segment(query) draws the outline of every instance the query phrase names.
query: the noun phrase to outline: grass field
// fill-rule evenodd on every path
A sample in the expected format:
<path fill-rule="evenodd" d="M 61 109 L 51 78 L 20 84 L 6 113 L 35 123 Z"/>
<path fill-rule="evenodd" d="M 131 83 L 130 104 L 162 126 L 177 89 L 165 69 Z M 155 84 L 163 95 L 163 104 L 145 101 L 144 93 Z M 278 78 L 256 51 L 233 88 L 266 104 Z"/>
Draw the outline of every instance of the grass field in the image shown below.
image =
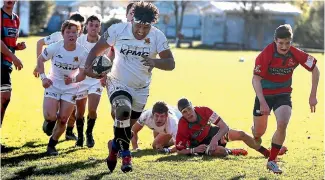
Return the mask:
<path fill-rule="evenodd" d="M 274 175 L 265 169 L 266 161 L 260 154 L 241 143 L 228 143 L 229 147 L 242 147 L 248 150 L 248 157 L 229 157 L 222 159 L 198 156 L 193 157 L 170 155 L 161 155 L 151 150 L 152 134 L 147 128 L 140 133 L 140 145 L 141 151 L 133 153 L 134 171 L 127 174 L 121 173 L 119 161 L 115 171 L 109 175 L 105 160 L 107 153 L 107 141 L 113 137 L 112 120 L 110 116 L 110 106 L 105 90 L 100 103 L 98 113 L 98 119 L 94 129 L 95 147 L 91 149 L 74 147 L 74 141 L 65 141 L 63 136 L 57 147 L 60 155 L 56 157 L 46 157 L 45 154 L 48 138 L 42 131 L 43 118 L 42 113 L 43 90 L 40 80 L 33 77 L 32 73 L 36 60 L 36 37 L 25 39 L 28 49 L 17 53 L 24 63 L 24 69 L 20 72 L 14 71 L 12 76 L 13 86 L 13 95 L 6 114 L 1 134 L 1 142 L 16 149 L 11 152 L 1 155 L 1 179 L 134 179 L 291 179 L 324 179 L 324 78 L 324 56 L 320 54 L 313 54 L 318 60 L 321 76 L 318 91 L 318 103 L 315 115 L 311 114 L 308 101 L 311 85 L 311 74 L 301 67 L 297 68 L 294 75 L 292 99 L 293 103 L 293 112 L 287 132 L 287 138 L 285 144 L 289 150 L 286 155 L 282 156 L 279 163 L 284 172 L 282 175 Z M 150 94 L 146 108 L 150 108 L 156 100 L 163 100 L 172 105 L 176 105 L 177 101 L 180 97 L 185 96 L 192 100 L 194 105 L 203 105 L 211 108 L 221 115 L 231 128 L 244 130 L 249 133 L 252 122 L 252 112 L 254 97 L 254 93 L 251 82 L 254 60 L 258 52 L 197 50 L 183 49 L 173 49 L 176 65 L 175 71 L 169 72 L 154 70 Z M 273 113 L 269 119 L 268 129 L 263 140 L 263 145 L 269 148 L 271 139 L 276 123 Z M 238 62 L 240 57 L 244 57 L 246 62 Z"/>

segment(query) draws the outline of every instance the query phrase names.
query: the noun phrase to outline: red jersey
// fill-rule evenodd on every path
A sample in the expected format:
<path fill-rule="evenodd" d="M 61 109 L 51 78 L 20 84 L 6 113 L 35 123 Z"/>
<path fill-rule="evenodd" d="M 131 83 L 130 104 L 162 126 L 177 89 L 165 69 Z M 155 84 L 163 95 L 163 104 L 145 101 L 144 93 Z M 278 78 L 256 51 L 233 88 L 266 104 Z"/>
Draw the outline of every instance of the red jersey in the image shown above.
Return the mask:
<path fill-rule="evenodd" d="M 263 95 L 271 95 L 285 93 L 291 93 L 292 89 L 291 87 L 292 81 L 292 75 L 294 70 L 299 64 L 309 71 L 312 71 L 316 64 L 317 60 L 313 57 L 299 49 L 292 46 L 290 47 L 289 51 L 286 56 L 279 54 L 276 49 L 276 44 L 273 42 L 266 47 L 257 57 L 255 63 L 254 74 L 262 77 L 261 83 L 263 90 Z"/>
<path fill-rule="evenodd" d="M 176 137 L 176 146 L 177 150 L 180 150 L 188 148 L 194 143 L 199 143 L 204 140 L 204 139 L 208 134 L 212 123 L 216 125 L 220 120 L 220 117 L 213 111 L 210 108 L 206 107 L 194 107 L 194 109 L 197 115 L 197 121 L 193 122 L 189 122 L 183 117 L 179 120 L 178 129 Z"/>
<path fill-rule="evenodd" d="M 15 14 L 10 15 L 3 11 L 3 9 L 1 9 L 1 39 L 7 46 L 9 50 L 11 50 L 12 53 L 15 53 L 16 44 L 19 32 L 19 28 L 20 24 L 19 17 Z M 5 65 L 6 66 L 11 67 L 12 63 L 12 61 L 9 57 L 5 56 L 1 53 L 1 66 Z"/>

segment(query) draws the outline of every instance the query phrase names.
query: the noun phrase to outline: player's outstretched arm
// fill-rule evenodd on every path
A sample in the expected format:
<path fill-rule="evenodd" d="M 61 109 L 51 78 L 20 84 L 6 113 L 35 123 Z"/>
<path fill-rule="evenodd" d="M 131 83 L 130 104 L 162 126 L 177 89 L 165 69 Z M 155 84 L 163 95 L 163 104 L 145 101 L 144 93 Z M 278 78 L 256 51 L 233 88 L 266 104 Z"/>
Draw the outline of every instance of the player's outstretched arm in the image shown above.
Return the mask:
<path fill-rule="evenodd" d="M 38 74 L 44 74 L 45 72 L 44 63 L 46 60 L 41 54 L 39 57 L 38 55 L 37 63 L 37 67 L 36 67 L 38 72 L 40 73 Z"/>
<path fill-rule="evenodd" d="M 85 65 L 85 74 L 90 77 L 95 78 L 102 78 L 103 75 L 99 77 L 95 74 L 92 71 L 92 66 L 94 62 L 94 59 L 98 56 L 102 54 L 106 49 L 110 47 L 108 43 L 107 43 L 105 38 L 103 37 L 100 38 L 100 39 L 90 51 L 87 58 Z"/>
<path fill-rule="evenodd" d="M 36 54 L 37 52 L 37 56 L 38 58 L 41 54 L 43 49 L 43 47 L 45 44 L 44 38 L 42 38 L 37 41 L 37 45 L 36 50 L 37 50 Z M 34 75 L 37 79 L 39 76 L 39 71 L 38 73 L 37 68 L 36 66 L 33 72 Z"/>
<path fill-rule="evenodd" d="M 132 126 L 132 128 L 133 136 L 131 140 L 132 144 L 133 150 L 137 150 L 139 148 L 138 145 L 138 132 L 144 127 L 142 126 L 137 122 Z"/>
<path fill-rule="evenodd" d="M 270 110 L 264 97 L 263 93 L 262 84 L 261 86 L 261 81 L 263 78 L 257 75 L 253 75 L 252 81 L 253 87 L 255 91 L 256 95 L 257 96 L 261 106 L 260 113 L 264 115 L 268 115 L 270 114 Z"/>
<path fill-rule="evenodd" d="M 312 113 L 316 111 L 317 99 L 316 97 L 317 91 L 319 80 L 320 73 L 318 68 L 316 64 L 314 68 L 312 71 L 312 86 L 310 95 L 309 100 L 309 102 L 311 110 Z"/>
<path fill-rule="evenodd" d="M 6 56 L 7 56 L 12 59 L 12 61 L 14 65 L 17 70 L 21 70 L 23 67 L 22 61 L 16 57 L 16 55 L 11 52 L 5 43 L 1 40 L 1 53 L 2 53 Z"/>
<path fill-rule="evenodd" d="M 44 72 L 44 62 L 47 60 L 41 55 L 40 55 L 37 60 L 37 71 L 39 72 L 42 82 L 43 87 L 46 88 L 50 87 L 53 83 L 49 78 L 47 78 Z"/>
<path fill-rule="evenodd" d="M 42 52 L 43 48 L 43 47 L 45 44 L 44 38 L 42 38 L 38 40 L 37 43 L 37 49 L 36 47 L 37 53 L 37 57 L 39 57 Z"/>
<path fill-rule="evenodd" d="M 185 155 L 193 154 L 198 153 L 204 153 L 206 151 L 207 145 L 203 144 L 200 145 L 194 148 L 189 148 L 177 151 L 178 154 Z"/>
<path fill-rule="evenodd" d="M 213 150 L 217 149 L 218 145 L 218 141 L 221 140 L 222 137 L 226 135 L 225 134 L 229 131 L 229 128 L 227 124 L 220 118 L 219 117 L 219 121 L 215 124 L 219 127 L 219 130 L 216 135 L 214 135 L 208 147 L 210 151 L 215 151 Z"/>
<path fill-rule="evenodd" d="M 173 55 L 170 49 L 166 49 L 168 50 L 165 50 L 159 53 L 160 59 L 157 59 L 156 62 L 156 67 L 163 70 L 173 70 L 175 67 L 175 62 L 173 56 Z"/>
<path fill-rule="evenodd" d="M 175 67 L 175 62 L 171 50 L 170 52 L 170 48 L 159 53 L 160 59 L 152 59 L 146 56 L 142 56 L 144 59 L 140 62 L 143 62 L 143 65 L 152 67 L 157 68 L 163 70 L 170 71 L 174 69 Z"/>

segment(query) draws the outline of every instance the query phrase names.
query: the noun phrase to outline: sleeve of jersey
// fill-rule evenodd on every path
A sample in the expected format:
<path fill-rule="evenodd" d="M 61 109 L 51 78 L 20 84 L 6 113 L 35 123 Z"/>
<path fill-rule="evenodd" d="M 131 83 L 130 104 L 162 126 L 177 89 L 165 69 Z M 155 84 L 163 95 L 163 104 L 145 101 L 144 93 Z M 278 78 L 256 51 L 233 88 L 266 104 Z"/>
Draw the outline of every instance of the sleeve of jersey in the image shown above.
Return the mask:
<path fill-rule="evenodd" d="M 170 49 L 169 44 L 169 43 L 166 37 L 162 31 L 158 30 L 157 33 L 157 52 L 159 53 L 165 50 Z"/>
<path fill-rule="evenodd" d="M 85 50 L 81 56 L 81 61 L 79 67 L 80 68 L 84 69 L 85 68 L 85 64 L 88 54 L 89 53 Z"/>
<path fill-rule="evenodd" d="M 57 43 L 53 44 L 52 44 L 48 46 L 43 50 L 42 55 L 45 60 L 47 60 L 52 59 L 52 58 L 54 54 L 54 53 L 58 47 L 57 44 Z"/>
<path fill-rule="evenodd" d="M 268 63 L 272 57 L 272 53 L 268 52 L 269 48 L 265 48 L 257 57 L 255 61 L 254 74 L 255 75 L 257 75 L 263 78 L 266 76 L 268 68 Z"/>
<path fill-rule="evenodd" d="M 141 115 L 137 121 L 141 126 L 144 126 L 146 121 L 150 116 L 151 111 L 149 110 L 145 110 Z"/>
<path fill-rule="evenodd" d="M 216 125 L 218 124 L 221 118 L 218 114 L 209 108 L 207 107 L 205 107 L 205 112 L 207 116 L 208 118 L 209 116 L 208 122 L 209 122 Z"/>
<path fill-rule="evenodd" d="M 108 28 L 103 35 L 103 37 L 110 46 L 114 46 L 116 42 L 118 31 L 117 33 L 119 24 L 114 24 Z"/>
<path fill-rule="evenodd" d="M 293 55 L 296 59 L 306 70 L 311 71 L 313 70 L 317 62 L 317 60 L 312 56 L 297 48 L 293 47 L 292 46 L 290 50 L 293 54 Z"/>
<path fill-rule="evenodd" d="M 188 137 L 187 132 L 188 134 L 186 124 L 181 121 L 180 121 L 178 125 L 177 133 L 176 138 L 176 149 L 179 151 L 183 150 L 184 149 L 185 149 L 190 146 L 190 142 L 188 138 L 186 137 Z"/>
<path fill-rule="evenodd" d="M 57 42 L 63 39 L 61 32 L 54 32 L 56 33 L 52 33 L 51 35 L 44 37 L 44 39 L 43 39 L 45 44 L 48 45 L 52 44 L 53 43 Z"/>

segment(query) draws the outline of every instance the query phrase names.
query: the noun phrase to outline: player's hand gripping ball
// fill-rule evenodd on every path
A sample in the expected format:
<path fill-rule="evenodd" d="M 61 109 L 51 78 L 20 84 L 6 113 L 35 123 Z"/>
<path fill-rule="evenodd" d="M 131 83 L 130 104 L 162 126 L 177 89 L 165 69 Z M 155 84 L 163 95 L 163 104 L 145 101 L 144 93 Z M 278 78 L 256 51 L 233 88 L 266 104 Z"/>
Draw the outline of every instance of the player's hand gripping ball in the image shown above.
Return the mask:
<path fill-rule="evenodd" d="M 98 56 L 96 57 L 92 66 L 93 73 L 99 76 L 99 75 L 106 74 L 110 72 L 113 64 L 111 60 L 105 55 L 101 56 Z"/>

